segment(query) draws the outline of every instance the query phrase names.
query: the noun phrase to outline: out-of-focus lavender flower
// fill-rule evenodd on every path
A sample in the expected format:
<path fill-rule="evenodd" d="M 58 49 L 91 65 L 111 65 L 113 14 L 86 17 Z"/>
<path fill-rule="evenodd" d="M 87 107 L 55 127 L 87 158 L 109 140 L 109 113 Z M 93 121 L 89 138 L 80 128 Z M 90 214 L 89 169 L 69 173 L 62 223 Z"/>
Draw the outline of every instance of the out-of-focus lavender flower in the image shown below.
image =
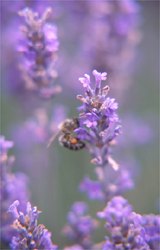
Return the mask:
<path fill-rule="evenodd" d="M 19 12 L 20 16 L 24 17 L 25 23 L 21 28 L 22 34 L 18 48 L 19 53 L 22 54 L 22 59 L 20 67 L 22 73 L 23 81 L 24 79 L 26 89 L 37 92 L 41 97 L 45 98 L 49 98 L 61 91 L 61 87 L 54 83 L 56 76 L 57 78 L 57 73 L 55 68 L 55 64 L 57 59 L 57 52 L 59 44 L 57 36 L 57 28 L 52 24 L 48 24 L 47 20 L 51 14 L 52 11 L 50 7 L 43 13 L 41 18 L 37 11 L 35 12 L 28 8 L 26 8 Z"/>
<path fill-rule="evenodd" d="M 96 170 L 99 177 L 100 181 L 95 180 L 91 180 L 89 177 L 85 177 L 81 183 L 79 188 L 81 192 L 85 192 L 89 198 L 89 199 L 94 200 L 108 201 L 113 197 L 117 195 L 119 195 L 133 188 L 134 184 L 129 169 L 126 169 L 121 166 L 117 171 L 111 168 L 103 168 L 105 169 L 97 168 Z"/>
<path fill-rule="evenodd" d="M 146 239 L 147 242 L 150 247 L 150 249 L 155 250 L 160 249 L 160 217 L 159 215 L 155 215 L 152 214 L 148 215 L 144 215 L 142 219 L 142 224 L 145 229 Z"/>
<path fill-rule="evenodd" d="M 85 192 L 87 193 L 88 197 L 92 200 L 104 200 L 105 198 L 102 187 L 102 185 L 99 181 L 93 180 L 92 181 L 89 177 L 85 177 L 81 183 L 80 184 L 80 191 Z"/>
<path fill-rule="evenodd" d="M 139 5 L 133 0 L 129 1 L 123 0 L 118 1 L 114 0 L 112 1 L 98 1 L 90 2 L 89 0 L 88 6 L 90 18 L 88 20 L 84 34 L 83 39 L 83 48 L 86 58 L 91 62 L 87 64 L 92 66 L 90 67 L 102 71 L 107 69 L 110 76 L 112 89 L 117 95 L 121 95 L 128 86 L 130 80 L 129 79 L 133 69 L 133 60 L 135 56 L 136 48 L 140 40 L 139 21 Z"/>
<path fill-rule="evenodd" d="M 142 224 L 142 216 L 133 212 L 131 205 L 122 197 L 121 196 L 117 196 L 112 199 L 107 205 L 104 211 L 98 213 L 98 217 L 106 220 L 106 222 L 105 226 L 109 234 L 109 237 L 106 237 L 106 241 L 103 247 L 103 250 L 120 250 L 124 249 L 149 250 L 150 248 L 146 240 L 146 234 L 145 229 Z"/>
<path fill-rule="evenodd" d="M 66 236 L 75 243 L 78 244 L 73 247 L 73 249 L 92 249 L 92 242 L 91 235 L 97 226 L 98 225 L 96 220 L 92 219 L 91 216 L 87 215 L 87 212 L 88 208 L 85 202 L 77 202 L 73 204 L 71 209 L 69 213 L 68 212 L 67 222 L 68 220 L 68 225 L 65 226 L 63 231 Z"/>
<path fill-rule="evenodd" d="M 7 244 L 13 231 L 10 225 L 12 221 L 12 220 L 11 216 L 7 213 L 8 208 L 15 199 L 19 199 L 21 203 L 20 207 L 22 211 L 25 209 L 26 203 L 29 197 L 29 194 L 27 189 L 28 181 L 27 177 L 25 174 L 18 172 L 20 173 L 15 173 L 15 174 L 11 172 L 12 165 L 14 161 L 14 157 L 12 156 L 8 156 L 8 150 L 13 147 L 13 143 L 12 141 L 8 141 L 2 136 L 0 136 L 0 171 L 1 175 L 0 184 L 0 193 L 1 215 L 1 219 L 0 217 L 1 225 L 1 241 L 3 244 Z"/>
<path fill-rule="evenodd" d="M 134 116 L 126 115 L 128 116 L 123 117 L 123 124 L 124 124 L 123 128 L 125 132 L 125 135 L 119 136 L 118 140 L 119 144 L 124 147 L 128 147 L 130 145 L 128 144 L 142 145 L 143 145 L 149 142 L 154 137 L 153 132 L 151 128 L 151 124 L 145 119 L 144 119 Z"/>
<path fill-rule="evenodd" d="M 51 162 L 49 161 L 50 157 L 49 156 L 50 152 L 47 147 L 49 140 L 52 136 L 57 134 L 58 129 L 58 125 L 65 119 L 66 115 L 65 109 L 62 105 L 58 105 L 54 107 L 54 108 L 51 114 L 47 114 L 45 109 L 41 108 L 34 111 L 33 116 L 28 119 L 24 122 L 14 127 L 12 131 L 13 137 L 19 154 L 17 154 L 17 162 L 19 166 L 26 170 L 29 175 L 33 175 L 37 176 L 37 170 L 44 174 L 46 173 L 46 169 L 50 166 Z M 55 163 L 57 158 L 55 153 L 54 156 Z M 30 157 L 26 157 L 27 154 Z M 22 146 L 23 143 L 23 148 Z"/>
<path fill-rule="evenodd" d="M 65 250 L 84 250 L 84 248 L 79 245 L 71 245 L 73 246 L 68 246 L 63 249 Z"/>
<path fill-rule="evenodd" d="M 135 67 L 134 60 L 136 56 L 137 46 L 141 39 L 141 35 L 139 27 L 140 25 L 140 5 L 134 0 L 126 1 L 128 0 L 118 0 L 106 1 L 100 0 L 98 1 L 72 1 L 71 4 L 66 3 L 69 14 L 70 25 L 68 22 L 71 32 L 71 37 L 76 40 L 76 43 L 78 47 L 73 53 L 75 47 L 67 46 L 67 50 L 71 47 L 74 59 L 72 61 L 77 63 L 67 64 L 65 75 L 67 74 L 69 81 L 68 81 L 72 88 L 76 89 L 80 86 L 75 85 L 72 79 L 76 78 L 86 70 L 90 71 L 91 69 L 95 68 L 101 72 L 107 70 L 110 76 L 111 81 L 112 91 L 116 97 L 123 96 L 132 80 L 131 75 Z M 77 34 L 77 27 L 79 27 L 82 35 Z M 67 63 L 70 53 L 67 58 L 64 59 Z M 68 69 L 72 68 L 72 70 Z"/>
<path fill-rule="evenodd" d="M 59 124 L 63 121 L 64 121 L 65 117 L 66 116 L 64 107 L 61 105 L 57 105 L 56 107 L 55 105 L 50 118 L 49 116 L 44 108 L 40 108 L 35 110 L 33 116 L 27 120 L 22 124 L 21 125 L 19 129 L 15 129 L 17 130 L 16 136 L 14 136 L 20 138 L 16 141 L 20 144 L 25 140 L 25 144 L 24 147 L 27 145 L 31 146 L 31 144 L 42 144 L 47 143 L 50 137 L 55 133 L 57 133 L 57 128 Z M 29 139 L 27 135 L 31 135 Z"/>
<path fill-rule="evenodd" d="M 12 20 L 13 17 L 14 18 L 18 11 L 27 6 L 28 7 L 35 7 L 38 2 L 40 6 L 41 5 L 45 2 L 44 1 L 30 0 L 24 0 L 18 1 L 20 0 L 14 0 L 14 3 L 12 0 L 8 0 L 6 1 L 2 1 L 1 3 L 1 7 L 2 13 L 1 11 L 2 17 L 1 15 L 2 19 L 2 22 L 4 27 L 6 28 L 5 24 L 6 25 L 10 23 L 9 22 Z M 8 15 L 10 15 L 12 18 L 8 18 L 7 19 Z"/>
<path fill-rule="evenodd" d="M 2 35 L 1 44 L 3 57 L 2 68 L 3 66 L 2 75 L 2 87 L 12 94 L 15 94 L 20 99 L 21 103 L 24 103 L 24 100 L 28 102 L 28 99 L 31 99 L 30 91 L 26 91 L 24 81 L 19 71 L 19 64 L 21 64 L 19 56 L 19 53 L 17 53 L 17 45 L 22 39 L 22 35 L 18 28 L 23 21 L 19 18 L 18 19 L 17 13 L 24 8 L 30 8 L 34 11 L 38 12 L 41 16 L 43 14 L 45 9 L 50 7 L 54 8 L 54 21 L 59 15 L 59 10 L 57 7 L 57 3 L 51 1 L 53 0 L 40 1 L 42 0 L 15 0 L 14 2 L 11 0 L 2 1 L 1 6 L 1 27 Z M 52 23 L 53 17 L 51 14 L 50 19 Z M 22 56 L 22 58 L 22 64 L 24 61 Z"/>
<path fill-rule="evenodd" d="M 12 250 L 27 249 L 42 249 L 47 250 L 45 249 L 52 250 L 56 250 L 57 246 L 52 243 L 51 237 L 51 233 L 47 230 L 43 224 L 38 224 L 38 219 L 40 212 L 41 211 L 38 211 L 37 207 L 31 207 L 31 205 L 29 202 L 27 203 L 26 212 L 24 213 L 18 209 L 17 208 L 20 204 L 18 200 L 17 200 L 9 207 L 9 211 L 12 215 L 14 219 L 13 226 L 14 230 L 12 240 L 10 246 Z"/>

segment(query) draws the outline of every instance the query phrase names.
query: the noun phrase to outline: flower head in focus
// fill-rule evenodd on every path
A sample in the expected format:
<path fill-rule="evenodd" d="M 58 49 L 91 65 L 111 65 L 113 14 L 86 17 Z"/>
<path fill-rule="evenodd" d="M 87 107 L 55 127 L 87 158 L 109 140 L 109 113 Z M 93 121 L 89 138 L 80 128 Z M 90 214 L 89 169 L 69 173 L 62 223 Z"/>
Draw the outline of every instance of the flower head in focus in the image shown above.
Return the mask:
<path fill-rule="evenodd" d="M 125 168 L 121 166 L 112 158 L 111 151 L 112 146 L 115 144 L 117 136 L 121 133 L 121 127 L 120 120 L 117 113 L 118 105 L 114 98 L 110 98 L 108 95 L 109 89 L 108 85 L 102 86 L 102 81 L 106 80 L 107 76 L 106 72 L 101 73 L 93 69 L 93 73 L 95 80 L 94 85 L 89 75 L 85 74 L 84 77 L 80 78 L 79 79 L 84 89 L 85 94 L 83 96 L 78 94 L 77 98 L 83 103 L 79 110 L 80 111 L 79 118 L 80 124 L 79 128 L 75 129 L 75 132 L 80 139 L 86 143 L 86 148 L 88 148 L 92 158 L 91 163 L 95 164 L 95 172 L 98 180 L 92 180 L 89 178 L 85 178 L 80 185 L 80 190 L 85 191 L 90 199 L 95 200 L 102 200 L 107 202 L 116 195 L 121 195 L 125 191 L 132 189 L 134 185 L 129 169 Z"/>
<path fill-rule="evenodd" d="M 52 12 L 50 8 L 46 9 L 40 18 L 38 13 L 33 11 L 28 8 L 26 8 L 19 12 L 20 16 L 24 17 L 25 23 L 21 28 L 22 33 L 22 37 L 20 43 L 18 47 L 18 51 L 22 54 L 22 60 L 20 68 L 22 72 L 22 76 L 25 83 L 26 89 L 37 92 L 41 97 L 45 98 L 49 98 L 56 94 L 61 91 L 61 87 L 54 84 L 54 80 L 57 76 L 57 71 L 56 73 L 55 65 L 57 58 L 57 52 L 59 44 L 57 36 L 57 29 L 54 25 L 47 22 L 47 18 L 48 19 Z"/>
<path fill-rule="evenodd" d="M 109 88 L 106 84 L 103 88 L 102 81 L 106 80 L 107 76 L 107 72 L 101 73 L 93 69 L 93 74 L 95 79 L 95 83 L 93 85 L 89 75 L 85 74 L 83 78 L 79 78 L 79 80 L 83 86 L 85 92 L 85 96 L 79 95 L 76 97 L 84 104 L 80 108 L 79 121 L 80 119 L 80 127 L 77 129 L 75 131 L 80 139 L 85 141 L 87 144 L 90 152 L 92 156 L 92 162 L 100 166 L 104 166 L 109 163 L 111 164 L 113 168 L 117 168 L 116 164 L 111 158 L 109 154 L 111 144 L 115 140 L 116 136 L 120 133 L 120 122 L 119 118 L 117 114 L 118 105 L 114 98 L 108 97 Z"/>
<path fill-rule="evenodd" d="M 12 250 L 27 249 L 57 250 L 57 246 L 52 243 L 51 238 L 51 233 L 47 230 L 43 224 L 38 224 L 38 219 L 40 212 L 41 211 L 38 211 L 37 207 L 31 207 L 31 205 L 28 201 L 27 205 L 26 212 L 24 213 L 18 210 L 19 202 L 17 199 L 9 208 L 9 211 L 12 215 L 14 219 L 13 225 L 14 231 L 13 237 L 10 245 Z"/>
<path fill-rule="evenodd" d="M 4 244 L 8 244 L 8 243 L 13 232 L 12 228 L 10 226 L 11 222 L 12 224 L 12 220 L 11 216 L 7 213 L 8 207 L 12 204 L 15 199 L 19 199 L 21 203 L 20 207 L 22 211 L 26 208 L 26 203 L 29 197 L 28 186 L 28 179 L 26 175 L 22 173 L 18 172 L 19 173 L 12 173 L 11 169 L 14 162 L 14 157 L 12 156 L 8 156 L 8 150 L 12 148 L 13 147 L 13 143 L 14 142 L 5 140 L 5 137 L 1 136 L 0 137 L 0 171 L 1 175 L 0 184 L 0 193 L 1 215 L 1 219 L 0 217 L 1 225 L 1 242 Z"/>

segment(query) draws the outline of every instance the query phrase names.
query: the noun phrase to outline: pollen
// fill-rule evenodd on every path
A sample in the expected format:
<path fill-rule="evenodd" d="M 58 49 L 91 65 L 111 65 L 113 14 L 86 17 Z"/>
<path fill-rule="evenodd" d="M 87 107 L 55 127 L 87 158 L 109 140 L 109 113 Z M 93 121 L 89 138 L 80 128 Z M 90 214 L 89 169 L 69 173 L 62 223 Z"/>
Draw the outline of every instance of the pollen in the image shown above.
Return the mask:
<path fill-rule="evenodd" d="M 78 142 L 76 138 L 71 138 L 70 142 L 73 144 L 77 144 L 77 142 Z"/>

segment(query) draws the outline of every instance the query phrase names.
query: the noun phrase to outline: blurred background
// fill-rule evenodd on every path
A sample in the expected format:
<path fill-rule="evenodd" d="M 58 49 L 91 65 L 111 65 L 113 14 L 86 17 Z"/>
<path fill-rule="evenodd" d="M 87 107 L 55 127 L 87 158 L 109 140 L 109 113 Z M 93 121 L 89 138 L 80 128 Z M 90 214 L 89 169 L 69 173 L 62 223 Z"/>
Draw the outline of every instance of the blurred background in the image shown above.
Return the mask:
<path fill-rule="evenodd" d="M 59 76 L 56 81 L 63 88 L 63 92 L 48 101 L 34 101 L 19 88 L 18 82 L 19 75 L 18 71 L 14 71 L 15 65 L 19 59 L 15 47 L 14 38 L 22 20 L 17 16 L 16 12 L 27 4 L 32 5 L 32 1 L 23 2 L 15 1 L 2 1 L 1 12 L 2 16 L 1 37 L 2 42 L 1 45 L 2 52 L 1 65 L 1 133 L 9 140 L 13 140 L 15 144 L 13 152 L 16 158 L 14 170 L 24 172 L 29 176 L 30 184 L 31 202 L 39 208 L 43 212 L 40 218 L 40 222 L 47 226 L 53 233 L 54 242 L 61 246 L 65 243 L 65 239 L 60 234 L 63 227 L 66 222 L 66 216 L 73 202 L 81 200 L 89 202 L 90 208 L 90 212 L 94 217 L 96 212 L 103 208 L 103 204 L 93 201 L 88 201 L 85 195 L 78 191 L 79 184 L 85 175 L 93 177 L 93 167 L 90 163 L 90 156 L 85 150 L 74 152 L 61 147 L 56 139 L 48 150 L 45 143 L 31 145 L 29 141 L 32 136 L 29 131 L 24 133 L 18 130 L 23 128 L 24 122 L 32 117 L 34 112 L 35 107 L 43 108 L 47 109 L 48 114 L 51 114 L 54 108 L 58 105 L 65 106 L 66 117 L 76 117 L 77 113 L 77 108 L 80 104 L 76 99 L 76 94 L 82 94 L 82 90 L 78 81 L 78 77 L 80 77 L 85 73 L 91 74 L 93 67 L 88 65 L 85 69 L 87 58 L 91 55 L 83 53 L 83 37 L 87 36 L 86 27 L 90 27 L 91 13 L 87 11 L 83 5 L 83 1 L 59 1 L 44 1 L 44 7 L 49 6 L 53 7 L 53 18 L 52 22 L 57 25 L 60 44 L 58 55 L 57 68 Z M 119 115 L 122 122 L 123 132 L 119 141 L 115 149 L 114 158 L 119 162 L 130 164 L 135 180 L 135 188 L 131 191 L 125 194 L 125 196 L 133 206 L 135 211 L 142 214 L 151 213 L 158 213 L 159 207 L 159 72 L 159 1 L 144 1 L 137 1 L 138 6 L 138 29 L 140 33 L 140 41 L 136 44 L 135 55 L 132 66 L 133 70 L 127 80 L 129 83 L 122 94 L 120 94 L 121 85 L 116 89 L 108 73 L 108 83 L 114 91 L 111 90 L 111 96 L 116 97 L 119 103 Z M 95 236 L 96 239 L 103 239 L 101 235 L 102 231 L 98 231 Z M 128 68 L 123 67 L 124 75 L 128 75 Z M 104 65 L 103 70 L 108 72 Z"/>

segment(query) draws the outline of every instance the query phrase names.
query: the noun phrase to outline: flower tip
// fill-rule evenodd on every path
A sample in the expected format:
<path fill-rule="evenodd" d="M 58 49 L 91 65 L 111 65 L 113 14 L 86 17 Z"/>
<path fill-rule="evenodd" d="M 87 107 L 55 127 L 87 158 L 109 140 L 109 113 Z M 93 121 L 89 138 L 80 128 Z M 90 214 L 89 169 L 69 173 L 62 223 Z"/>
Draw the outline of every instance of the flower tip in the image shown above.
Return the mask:
<path fill-rule="evenodd" d="M 95 75 L 99 73 L 95 68 L 92 72 L 93 75 Z"/>
<path fill-rule="evenodd" d="M 102 159 L 99 155 L 98 157 L 91 159 L 91 163 L 97 165 L 101 165 L 102 163 Z"/>
<path fill-rule="evenodd" d="M 19 11 L 18 12 L 19 17 L 20 16 L 24 16 L 30 12 L 30 8 L 26 7 L 24 8 Z"/>
<path fill-rule="evenodd" d="M 45 11 L 42 17 L 42 20 L 45 21 L 49 18 L 53 11 L 51 7 L 48 7 Z"/>
<path fill-rule="evenodd" d="M 110 88 L 107 84 L 104 88 L 103 86 L 103 90 L 109 91 L 110 89 Z"/>
<path fill-rule="evenodd" d="M 16 207 L 18 207 L 20 203 L 19 200 L 16 200 L 10 205 L 9 210 L 11 210 Z"/>
<path fill-rule="evenodd" d="M 97 215 L 98 217 L 103 219 L 104 218 L 105 218 L 104 212 L 97 212 Z"/>
<path fill-rule="evenodd" d="M 107 79 L 107 72 L 101 72 L 103 73 L 96 71 L 98 70 L 93 70 L 92 73 L 94 75 L 97 80 L 102 80 L 100 81 L 105 80 Z"/>
<path fill-rule="evenodd" d="M 78 79 L 80 82 L 83 81 L 83 77 L 79 77 Z"/>
<path fill-rule="evenodd" d="M 20 217 L 19 216 L 19 212 L 18 214 L 17 207 L 19 206 L 20 202 L 17 200 L 15 200 L 9 207 L 8 212 L 11 213 L 12 213 L 12 215 L 16 218 Z"/>
<path fill-rule="evenodd" d="M 81 95 L 78 95 L 76 96 L 77 100 L 81 101 L 82 103 L 86 103 L 86 99 Z"/>
<path fill-rule="evenodd" d="M 108 161 L 112 168 L 116 171 L 120 170 L 119 169 L 119 164 L 110 156 L 108 156 Z"/>

